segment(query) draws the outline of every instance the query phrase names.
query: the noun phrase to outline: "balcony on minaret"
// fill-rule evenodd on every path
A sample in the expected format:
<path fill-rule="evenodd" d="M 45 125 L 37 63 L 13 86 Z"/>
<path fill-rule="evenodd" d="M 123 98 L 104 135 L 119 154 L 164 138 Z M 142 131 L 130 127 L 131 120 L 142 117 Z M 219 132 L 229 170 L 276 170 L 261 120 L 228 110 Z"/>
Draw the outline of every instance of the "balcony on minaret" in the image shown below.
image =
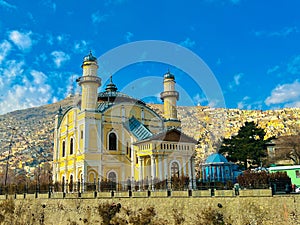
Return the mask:
<path fill-rule="evenodd" d="M 179 93 L 176 91 L 163 91 L 165 92 L 161 92 L 160 97 L 163 102 L 164 100 L 164 98 L 169 97 L 176 97 L 177 100 L 179 100 Z"/>
<path fill-rule="evenodd" d="M 101 78 L 100 78 L 96 76 L 89 75 L 87 76 L 82 76 L 80 77 L 76 80 L 78 83 L 80 85 L 84 83 L 97 83 L 100 87 L 101 83 Z"/>

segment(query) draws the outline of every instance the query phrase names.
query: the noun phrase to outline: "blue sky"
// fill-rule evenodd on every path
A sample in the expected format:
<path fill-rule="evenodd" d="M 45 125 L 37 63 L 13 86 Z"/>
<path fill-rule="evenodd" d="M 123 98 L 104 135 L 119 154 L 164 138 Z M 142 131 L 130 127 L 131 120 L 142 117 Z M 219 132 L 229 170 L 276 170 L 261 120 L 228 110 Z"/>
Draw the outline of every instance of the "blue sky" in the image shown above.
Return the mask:
<path fill-rule="evenodd" d="M 220 86 L 227 108 L 254 109 L 266 110 L 287 107 L 300 107 L 300 1 L 296 0 L 283 1 L 275 0 L 204 0 L 184 1 L 90 0 L 92 1 L 50 0 L 32 1 L 0 0 L 0 114 L 15 110 L 56 102 L 64 98 L 72 91 L 79 91 L 74 81 L 81 75 L 81 64 L 83 58 L 91 49 L 96 58 L 121 45 L 144 40 L 159 40 L 178 44 L 188 49 L 200 57 L 213 73 Z M 148 101 L 156 102 L 162 87 L 161 77 L 169 68 L 176 77 L 177 85 L 181 95 L 179 105 L 209 105 L 213 107 L 222 107 L 217 101 L 209 101 L 203 90 L 195 81 L 179 68 L 172 65 L 154 62 L 144 62 L 130 65 L 113 74 L 114 81 L 120 90 Z M 107 75 L 103 81 L 102 91 L 107 79 Z M 156 85 L 151 84 L 150 80 L 155 81 Z M 99 70 L 100 78 L 103 71 Z"/>

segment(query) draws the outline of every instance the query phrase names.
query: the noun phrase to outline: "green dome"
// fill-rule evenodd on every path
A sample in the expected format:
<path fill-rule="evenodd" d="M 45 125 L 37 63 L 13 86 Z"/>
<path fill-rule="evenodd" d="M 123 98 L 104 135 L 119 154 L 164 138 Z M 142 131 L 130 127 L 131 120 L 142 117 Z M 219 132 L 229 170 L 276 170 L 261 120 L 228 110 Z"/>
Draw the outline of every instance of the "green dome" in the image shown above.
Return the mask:
<path fill-rule="evenodd" d="M 86 56 L 84 58 L 84 62 L 91 61 L 97 61 L 97 58 L 93 56 L 91 50 L 90 53 Z"/>
<path fill-rule="evenodd" d="M 175 76 L 173 74 L 172 75 L 168 69 L 168 72 L 165 74 L 164 75 L 165 80 L 166 78 L 175 79 Z"/>

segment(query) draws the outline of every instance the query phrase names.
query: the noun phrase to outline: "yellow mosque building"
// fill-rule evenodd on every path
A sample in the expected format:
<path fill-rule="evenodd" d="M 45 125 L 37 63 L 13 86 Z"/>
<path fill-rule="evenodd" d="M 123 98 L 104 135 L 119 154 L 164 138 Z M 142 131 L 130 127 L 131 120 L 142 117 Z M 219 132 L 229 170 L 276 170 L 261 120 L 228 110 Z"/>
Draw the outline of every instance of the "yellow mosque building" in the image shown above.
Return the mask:
<path fill-rule="evenodd" d="M 148 179 L 164 180 L 174 176 L 188 176 L 190 180 L 189 187 L 196 186 L 192 183 L 195 175 L 194 160 L 195 147 L 196 141 L 192 138 L 182 133 L 180 129 L 181 124 L 177 116 L 176 103 L 180 95 L 175 89 L 175 76 L 168 71 L 163 78 L 164 89 L 161 96 L 164 106 L 163 118 L 142 101 L 119 92 L 111 77 L 110 81 L 103 92 L 98 93 L 98 89 L 101 85 L 101 78 L 97 76 L 98 70 L 97 59 L 91 53 L 85 57 L 82 64 L 83 74 L 77 81 L 81 89 L 81 99 L 78 105 L 70 108 L 64 112 L 60 109 L 55 119 L 53 166 L 53 181 L 62 183 L 69 182 L 94 182 L 98 180 L 107 180 L 122 184 L 129 180 L 133 182 Z"/>

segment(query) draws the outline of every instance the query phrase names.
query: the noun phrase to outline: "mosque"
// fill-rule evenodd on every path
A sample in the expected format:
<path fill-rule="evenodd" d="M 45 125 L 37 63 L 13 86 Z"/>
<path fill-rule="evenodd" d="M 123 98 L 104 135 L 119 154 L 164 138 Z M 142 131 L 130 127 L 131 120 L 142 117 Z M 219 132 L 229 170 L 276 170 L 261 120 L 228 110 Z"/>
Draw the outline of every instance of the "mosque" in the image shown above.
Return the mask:
<path fill-rule="evenodd" d="M 163 102 L 163 118 L 142 101 L 119 92 L 111 77 L 109 82 L 103 92 L 98 93 L 98 89 L 101 85 L 101 78 L 97 76 L 98 70 L 97 59 L 90 52 L 82 61 L 83 75 L 76 81 L 81 88 L 81 99 L 78 104 L 62 112 L 61 107 L 55 118 L 53 166 L 53 181 L 62 183 L 69 182 L 93 182 L 97 180 L 109 180 L 120 184 L 125 181 L 140 181 L 148 179 L 164 180 L 171 177 L 184 175 L 190 178 L 190 189 L 194 184 L 195 172 L 194 159 L 196 140 L 181 132 L 181 123 L 177 116 L 176 103 L 179 98 L 179 94 L 175 89 L 175 76 L 169 72 L 164 75 L 162 80 L 164 88 L 160 96 Z"/>

